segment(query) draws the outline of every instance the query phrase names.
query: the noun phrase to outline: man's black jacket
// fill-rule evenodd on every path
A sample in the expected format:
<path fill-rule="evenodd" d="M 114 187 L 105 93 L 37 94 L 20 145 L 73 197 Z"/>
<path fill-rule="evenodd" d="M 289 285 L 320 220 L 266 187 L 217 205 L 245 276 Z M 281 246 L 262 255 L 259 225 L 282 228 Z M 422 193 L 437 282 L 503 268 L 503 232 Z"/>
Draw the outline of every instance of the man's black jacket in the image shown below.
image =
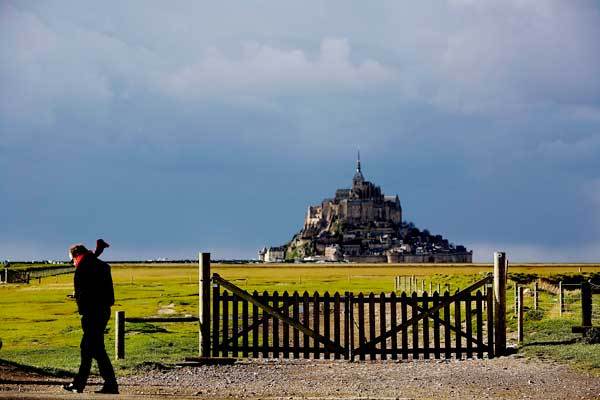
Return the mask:
<path fill-rule="evenodd" d="M 74 280 L 75 298 L 77 303 L 79 314 L 83 315 L 85 314 L 103 311 L 110 308 L 114 303 L 114 292 L 110 266 L 91 253 L 85 255 L 76 268 L 74 276 Z"/>

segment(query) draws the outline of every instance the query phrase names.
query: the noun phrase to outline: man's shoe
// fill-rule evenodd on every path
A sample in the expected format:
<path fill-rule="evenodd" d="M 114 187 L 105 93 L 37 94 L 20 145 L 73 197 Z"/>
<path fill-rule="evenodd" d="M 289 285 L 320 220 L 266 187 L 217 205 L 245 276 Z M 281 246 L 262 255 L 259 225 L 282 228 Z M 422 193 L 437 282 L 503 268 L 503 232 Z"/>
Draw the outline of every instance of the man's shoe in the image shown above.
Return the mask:
<path fill-rule="evenodd" d="M 63 389 L 70 392 L 75 393 L 82 393 L 83 391 L 83 389 L 77 386 L 73 383 L 71 383 L 63 385 Z"/>
<path fill-rule="evenodd" d="M 99 390 L 95 391 L 95 393 L 106 394 L 119 394 L 118 387 L 119 386 L 113 385 L 105 385 Z"/>

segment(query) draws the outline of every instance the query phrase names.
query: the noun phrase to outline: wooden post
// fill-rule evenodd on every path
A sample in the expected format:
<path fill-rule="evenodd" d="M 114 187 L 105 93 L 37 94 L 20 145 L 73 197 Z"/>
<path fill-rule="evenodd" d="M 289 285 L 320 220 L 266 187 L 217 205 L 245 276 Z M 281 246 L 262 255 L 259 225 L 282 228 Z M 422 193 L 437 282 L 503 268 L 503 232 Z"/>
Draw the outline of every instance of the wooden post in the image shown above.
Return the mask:
<path fill-rule="evenodd" d="M 487 291 L 488 285 L 486 284 L 483 288 L 483 297 L 486 298 L 487 298 Z M 486 310 L 487 305 L 487 301 L 484 301 L 482 304 L 483 310 Z"/>
<path fill-rule="evenodd" d="M 523 313 L 524 309 L 523 298 L 523 287 L 519 285 L 518 292 L 518 342 L 521 343 L 523 342 Z"/>
<path fill-rule="evenodd" d="M 514 313 L 517 314 L 518 312 L 518 294 L 519 286 L 517 282 L 515 280 L 514 287 Z"/>
<path fill-rule="evenodd" d="M 506 350 L 506 290 L 507 262 L 506 253 L 502 252 L 494 252 L 494 308 L 493 312 L 494 316 L 494 322 L 495 350 L 494 352 L 495 356 L 503 356 Z"/>
<path fill-rule="evenodd" d="M 533 294 L 534 300 L 533 298 L 534 304 L 534 310 L 538 310 L 539 303 L 538 292 L 538 283 L 536 280 L 534 283 L 533 292 L 534 290 Z"/>
<path fill-rule="evenodd" d="M 344 346 L 345 348 L 344 359 L 349 360 L 350 358 L 351 347 L 349 338 L 350 322 L 350 308 L 349 293 L 347 290 L 344 294 L 344 327 L 343 325 L 344 333 Z"/>
<path fill-rule="evenodd" d="M 591 286 L 589 282 L 584 281 L 581 285 L 582 314 L 582 326 L 586 327 L 588 326 L 592 326 L 592 295 Z"/>
<path fill-rule="evenodd" d="M 564 309 L 564 293 L 562 285 L 562 281 L 559 281 L 559 315 L 562 316 Z"/>
<path fill-rule="evenodd" d="M 425 281 L 423 278 L 421 281 L 421 292 L 422 294 L 425 290 Z"/>
<path fill-rule="evenodd" d="M 116 311 L 115 314 L 115 359 L 117 360 L 125 358 L 125 344 L 124 340 L 125 328 L 125 311 Z"/>
<path fill-rule="evenodd" d="M 199 256 L 199 353 L 201 357 L 210 357 L 210 282 L 211 278 L 210 273 L 210 253 L 200 253 Z"/>
<path fill-rule="evenodd" d="M 354 301 L 353 294 L 351 291 L 349 294 L 348 309 L 349 307 L 349 345 L 347 349 L 347 353 L 349 358 L 351 362 L 355 361 L 354 344 Z"/>
<path fill-rule="evenodd" d="M 486 285 L 486 309 L 487 313 L 486 317 L 487 321 L 487 331 L 488 347 L 487 349 L 489 358 L 493 358 L 495 346 L 494 345 L 494 320 L 493 311 L 494 307 L 493 292 L 493 285 Z"/>
<path fill-rule="evenodd" d="M 429 294 L 431 295 L 433 292 L 433 285 L 431 280 L 429 283 Z"/>

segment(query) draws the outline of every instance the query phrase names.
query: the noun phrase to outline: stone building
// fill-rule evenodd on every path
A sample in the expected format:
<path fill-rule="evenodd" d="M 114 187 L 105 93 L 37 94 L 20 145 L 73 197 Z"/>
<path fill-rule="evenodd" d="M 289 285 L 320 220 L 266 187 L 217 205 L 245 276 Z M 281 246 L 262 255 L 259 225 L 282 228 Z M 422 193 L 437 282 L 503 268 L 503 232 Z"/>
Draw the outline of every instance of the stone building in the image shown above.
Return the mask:
<path fill-rule="evenodd" d="M 403 222 L 403 211 L 398 195 L 386 196 L 378 186 L 366 180 L 363 174 L 359 153 L 351 187 L 336 190 L 334 197 L 325 199 L 319 204 L 309 206 L 304 220 L 303 229 L 284 247 L 262 249 L 258 257 L 266 262 L 273 259 L 306 260 L 322 259 L 330 261 L 365 262 L 372 263 L 381 262 L 397 263 L 408 262 L 415 263 L 472 262 L 472 253 L 462 246 L 455 246 L 440 235 L 431 235 L 428 230 L 421 231 L 411 223 Z"/>
<path fill-rule="evenodd" d="M 336 221 L 343 221 L 349 225 L 360 225 L 372 223 L 389 224 L 399 225 L 402 220 L 402 210 L 398 196 L 385 196 L 379 187 L 370 182 L 365 180 L 361 170 L 360 154 L 357 161 L 356 171 L 352 181 L 352 187 L 348 189 L 337 189 L 334 198 L 323 200 L 320 205 L 309 206 L 305 220 L 303 230 L 308 235 L 323 229 L 330 230 Z"/>
<path fill-rule="evenodd" d="M 259 261 L 268 262 L 281 262 L 285 261 L 285 254 L 286 248 L 284 245 L 279 247 L 265 247 L 259 251 L 258 256 Z"/>

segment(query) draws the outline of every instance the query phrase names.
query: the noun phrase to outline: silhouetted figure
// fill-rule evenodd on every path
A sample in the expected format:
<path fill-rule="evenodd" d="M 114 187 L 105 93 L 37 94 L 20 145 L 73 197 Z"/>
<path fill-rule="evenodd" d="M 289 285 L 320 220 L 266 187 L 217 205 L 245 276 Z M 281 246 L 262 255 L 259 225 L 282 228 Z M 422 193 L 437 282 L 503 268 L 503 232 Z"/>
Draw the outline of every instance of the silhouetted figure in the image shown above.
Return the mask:
<path fill-rule="evenodd" d="M 110 266 L 97 257 L 110 245 L 98 238 L 96 249 L 94 253 L 90 252 L 86 247 L 80 244 L 72 246 L 69 250 L 69 254 L 75 266 L 74 282 L 75 296 L 82 326 L 83 334 L 81 342 L 81 361 L 78 373 L 72 383 L 64 386 L 65 390 L 80 393 L 85 388 L 91 367 L 92 359 L 96 359 L 100 373 L 104 380 L 104 386 L 96 393 L 118 393 L 118 387 L 113 368 L 104 346 L 104 331 L 111 316 L 111 307 L 114 303 L 114 294 Z"/>

